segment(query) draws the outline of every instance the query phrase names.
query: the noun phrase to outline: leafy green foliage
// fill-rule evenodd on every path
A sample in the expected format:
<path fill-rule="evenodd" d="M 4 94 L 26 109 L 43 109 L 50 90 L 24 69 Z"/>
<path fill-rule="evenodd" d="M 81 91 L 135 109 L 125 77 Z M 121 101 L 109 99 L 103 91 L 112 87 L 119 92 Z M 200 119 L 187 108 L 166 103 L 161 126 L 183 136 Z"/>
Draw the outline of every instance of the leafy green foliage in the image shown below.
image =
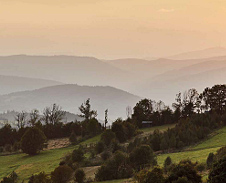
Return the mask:
<path fill-rule="evenodd" d="M 12 172 L 8 177 L 4 177 L 2 181 L 0 183 L 16 183 L 18 176 L 15 172 Z"/>
<path fill-rule="evenodd" d="M 166 183 L 171 183 L 178 180 L 180 178 L 186 177 L 188 181 L 192 182 L 193 183 L 201 183 L 201 177 L 197 172 L 195 168 L 196 164 L 194 164 L 189 160 L 184 160 L 186 161 L 182 161 L 172 169 L 168 178 L 167 179 Z"/>
<path fill-rule="evenodd" d="M 222 158 L 224 159 L 220 159 L 217 163 L 214 164 L 212 169 L 210 173 L 209 174 L 209 179 L 208 183 L 221 183 L 226 182 L 226 158 Z"/>
<path fill-rule="evenodd" d="M 144 169 L 145 170 L 142 170 L 135 175 L 135 179 L 136 179 L 138 183 L 164 183 L 165 181 L 165 179 L 163 174 L 163 170 L 162 169 L 158 167 L 154 167 L 151 171 L 148 171 Z"/>
<path fill-rule="evenodd" d="M 85 179 L 85 172 L 81 169 L 77 169 L 75 172 L 75 181 L 79 183 L 83 183 Z"/>
<path fill-rule="evenodd" d="M 141 145 L 141 146 L 136 148 L 130 153 L 129 157 L 133 167 L 135 168 L 133 169 L 140 170 L 144 168 L 144 167 L 148 167 L 152 165 L 156 165 L 156 157 L 153 151 L 150 147 L 151 146 L 145 145 Z"/>
<path fill-rule="evenodd" d="M 96 144 L 95 149 L 96 153 L 98 154 L 103 152 L 105 148 L 105 145 L 103 141 L 100 141 Z"/>
<path fill-rule="evenodd" d="M 74 145 L 77 144 L 77 140 L 76 135 L 74 131 L 73 130 L 69 138 L 70 142 Z"/>
<path fill-rule="evenodd" d="M 81 113 L 81 114 L 80 116 L 85 118 L 85 120 L 88 120 L 96 117 L 97 115 L 97 111 L 93 110 L 91 110 L 90 99 L 87 99 L 79 108 L 79 109 Z"/>
<path fill-rule="evenodd" d="M 34 155 L 38 153 L 41 149 L 42 150 L 44 143 L 46 140 L 46 138 L 43 132 L 38 128 L 34 127 L 35 128 L 30 128 L 26 131 L 21 140 L 21 149 L 22 149 L 24 153 L 26 153 L 30 155 Z"/>
<path fill-rule="evenodd" d="M 208 168 L 211 168 L 214 162 L 214 154 L 213 153 L 209 153 L 206 163 Z"/>
<path fill-rule="evenodd" d="M 116 152 L 112 158 L 107 161 L 106 162 L 106 163 L 99 168 L 95 176 L 95 179 L 98 181 L 104 181 L 108 180 L 119 179 L 128 178 L 132 176 L 133 170 L 131 166 L 130 167 L 129 159 L 126 154 L 119 151 L 117 152 Z"/>
<path fill-rule="evenodd" d="M 101 137 L 101 141 L 104 142 L 105 146 L 109 146 L 111 143 L 116 137 L 114 132 L 111 131 L 113 130 L 106 130 L 102 133 Z"/>
<path fill-rule="evenodd" d="M 71 178 L 73 171 L 70 167 L 66 165 L 64 165 L 57 167 L 51 174 L 51 179 L 53 183 L 65 183 Z"/>
<path fill-rule="evenodd" d="M 72 153 L 72 161 L 74 162 L 78 162 L 78 163 L 83 161 L 85 159 L 83 150 L 80 148 L 79 149 L 75 149 Z"/>
<path fill-rule="evenodd" d="M 225 103 L 226 99 L 226 85 L 216 85 L 211 88 L 206 88 L 202 94 L 203 95 L 201 95 L 205 103 L 205 108 L 210 110 L 213 111 L 217 112 L 219 114 L 223 114 L 226 109 Z"/>
<path fill-rule="evenodd" d="M 172 163 L 172 159 L 168 156 L 165 160 L 164 163 L 164 167 L 166 171 L 167 169 Z"/>
<path fill-rule="evenodd" d="M 29 182 L 27 183 L 51 183 L 51 179 L 50 176 L 49 176 L 44 172 L 40 172 L 40 173 L 36 175 L 32 175 L 29 179 Z"/>

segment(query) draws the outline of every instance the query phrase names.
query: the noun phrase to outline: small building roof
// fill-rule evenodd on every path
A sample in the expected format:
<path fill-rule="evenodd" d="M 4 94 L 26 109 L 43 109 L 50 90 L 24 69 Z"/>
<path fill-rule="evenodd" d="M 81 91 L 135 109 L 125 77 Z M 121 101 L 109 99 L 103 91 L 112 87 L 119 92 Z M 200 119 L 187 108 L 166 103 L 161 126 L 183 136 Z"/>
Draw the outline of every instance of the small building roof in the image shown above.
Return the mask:
<path fill-rule="evenodd" d="M 150 121 L 142 121 L 142 124 L 152 124 L 154 122 Z"/>

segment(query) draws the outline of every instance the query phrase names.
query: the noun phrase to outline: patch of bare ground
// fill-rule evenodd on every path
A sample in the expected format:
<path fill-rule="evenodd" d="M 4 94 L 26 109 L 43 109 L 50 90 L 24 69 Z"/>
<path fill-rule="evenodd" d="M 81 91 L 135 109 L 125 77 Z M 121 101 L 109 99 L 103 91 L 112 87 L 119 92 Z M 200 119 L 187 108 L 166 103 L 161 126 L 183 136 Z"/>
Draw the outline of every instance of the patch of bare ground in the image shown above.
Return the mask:
<path fill-rule="evenodd" d="M 46 148 L 43 150 L 57 149 L 69 146 L 70 144 L 69 138 L 61 138 L 59 139 L 54 139 L 48 140 L 47 144 L 47 148 Z"/>
<path fill-rule="evenodd" d="M 84 171 L 86 175 L 87 180 L 88 179 L 90 179 L 94 180 L 95 176 L 96 171 L 97 173 L 98 168 L 100 168 L 100 166 L 93 166 L 91 167 L 87 167 L 83 168 Z"/>

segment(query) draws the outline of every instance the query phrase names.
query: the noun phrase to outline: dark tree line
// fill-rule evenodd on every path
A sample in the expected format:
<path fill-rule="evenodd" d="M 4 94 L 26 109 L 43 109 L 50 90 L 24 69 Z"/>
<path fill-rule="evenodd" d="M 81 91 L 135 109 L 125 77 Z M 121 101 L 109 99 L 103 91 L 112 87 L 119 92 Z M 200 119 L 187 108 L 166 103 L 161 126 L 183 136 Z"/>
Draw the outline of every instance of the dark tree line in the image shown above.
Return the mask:
<path fill-rule="evenodd" d="M 140 128 L 142 127 L 142 121 L 153 121 L 153 126 L 179 122 L 178 121 L 182 118 L 190 117 L 194 114 L 208 113 L 215 113 L 220 116 L 224 116 L 226 111 L 226 85 L 216 85 L 211 88 L 207 87 L 202 93 L 198 93 L 196 89 L 191 89 L 182 93 L 178 93 L 176 96 L 175 103 L 171 104 L 174 110 L 174 112 L 170 107 L 165 105 L 162 101 L 156 102 L 149 99 L 144 99 L 137 103 L 133 109 L 134 111 L 132 115 L 132 119 L 135 124 Z"/>
<path fill-rule="evenodd" d="M 100 133 L 103 129 L 103 128 L 96 118 L 97 112 L 91 109 L 90 102 L 90 98 L 86 102 L 79 107 L 82 117 L 84 117 L 84 120 L 80 122 L 76 121 L 64 124 L 63 120 L 65 113 L 59 105 L 53 104 L 52 106 L 44 108 L 42 115 L 40 114 L 38 110 L 32 110 L 29 114 L 23 111 L 19 113 L 15 116 L 15 121 L 16 119 L 18 129 L 12 128 L 10 124 L 7 124 L 0 129 L 0 146 L 12 145 L 12 146 L 20 142 L 25 133 L 29 130 L 34 128 L 38 128 L 44 134 L 47 139 L 58 138 L 69 137 L 74 132 L 75 138 L 79 136 L 83 138 L 88 138 L 96 135 Z"/>

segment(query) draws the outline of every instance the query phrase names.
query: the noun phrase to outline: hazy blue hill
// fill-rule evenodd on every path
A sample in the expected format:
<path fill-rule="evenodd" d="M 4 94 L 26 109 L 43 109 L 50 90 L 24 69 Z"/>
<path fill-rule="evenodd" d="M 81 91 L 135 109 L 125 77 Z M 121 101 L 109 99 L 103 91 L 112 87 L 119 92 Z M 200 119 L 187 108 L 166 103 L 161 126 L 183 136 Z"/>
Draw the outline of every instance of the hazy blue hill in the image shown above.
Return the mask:
<path fill-rule="evenodd" d="M 132 75 L 113 66 L 107 63 L 92 57 L 65 56 L 34 56 L 19 55 L 15 56 L 0 57 L 0 74 L 7 75 L 14 75 L 24 77 L 29 77 L 47 79 L 59 81 L 64 83 L 73 84 L 88 85 L 92 86 L 97 85 L 108 85 L 116 87 L 121 87 L 131 82 Z"/>
<path fill-rule="evenodd" d="M 169 75 L 159 76 L 159 79 L 155 78 L 156 80 L 145 85 L 142 82 L 138 88 L 140 89 L 139 93 L 143 92 L 144 97 L 146 95 L 153 98 L 161 99 L 169 104 L 175 101 L 175 97 L 177 93 L 182 92 L 182 93 L 186 90 L 193 88 L 197 89 L 200 93 L 201 92 L 207 87 L 211 87 L 216 84 L 225 84 L 226 82 L 226 67 L 223 63 L 222 68 L 215 68 L 213 67 L 212 69 L 208 70 L 203 69 L 203 71 L 199 70 L 201 72 L 194 72 L 190 74 L 189 75 L 187 71 L 186 73 L 186 68 L 183 70 L 171 72 L 173 75 L 167 74 Z M 183 73 L 184 70 L 184 74 L 182 75 L 179 73 Z"/>
<path fill-rule="evenodd" d="M 56 103 L 62 106 L 64 110 L 77 114 L 79 113 L 78 107 L 87 99 L 90 98 L 91 102 L 92 108 L 97 110 L 99 115 L 98 116 L 99 119 L 103 119 L 104 115 L 104 112 L 107 108 L 109 111 L 109 118 L 114 119 L 118 117 L 126 117 L 126 107 L 129 106 L 133 107 L 140 99 L 140 97 L 134 95 L 124 91 L 112 87 L 94 86 L 96 87 L 86 86 L 82 86 L 69 84 L 67 85 L 61 85 L 43 88 L 35 90 L 30 91 L 18 92 L 6 95 L 0 96 L 0 111 L 13 110 L 19 111 L 22 110 L 30 110 L 36 108 L 41 110 L 45 107 L 50 105 Z"/>
<path fill-rule="evenodd" d="M 55 81 L 43 79 L 39 79 L 22 77 L 12 76 L 0 75 L 0 95 L 15 92 L 27 90 L 32 90 L 44 87 L 56 85 L 63 84 L 63 83 Z"/>
<path fill-rule="evenodd" d="M 145 77 L 149 78 L 157 76 L 166 72 L 168 72 L 190 66 L 196 64 L 211 60 L 213 58 L 197 59 L 175 60 L 171 59 L 161 58 L 153 60 L 147 61 L 149 60 L 139 59 L 128 58 L 126 59 L 122 59 L 106 61 L 108 63 L 112 65 L 113 66 L 126 71 L 132 73 L 136 74 L 137 77 L 140 77 L 140 79 L 146 79 Z"/>
<path fill-rule="evenodd" d="M 211 48 L 200 50 L 188 52 L 183 53 L 175 55 L 169 57 L 167 58 L 174 59 L 180 59 L 178 60 L 187 59 L 195 59 L 206 58 L 220 56 L 225 56 L 226 54 L 226 48 L 222 47 L 213 47 Z"/>

